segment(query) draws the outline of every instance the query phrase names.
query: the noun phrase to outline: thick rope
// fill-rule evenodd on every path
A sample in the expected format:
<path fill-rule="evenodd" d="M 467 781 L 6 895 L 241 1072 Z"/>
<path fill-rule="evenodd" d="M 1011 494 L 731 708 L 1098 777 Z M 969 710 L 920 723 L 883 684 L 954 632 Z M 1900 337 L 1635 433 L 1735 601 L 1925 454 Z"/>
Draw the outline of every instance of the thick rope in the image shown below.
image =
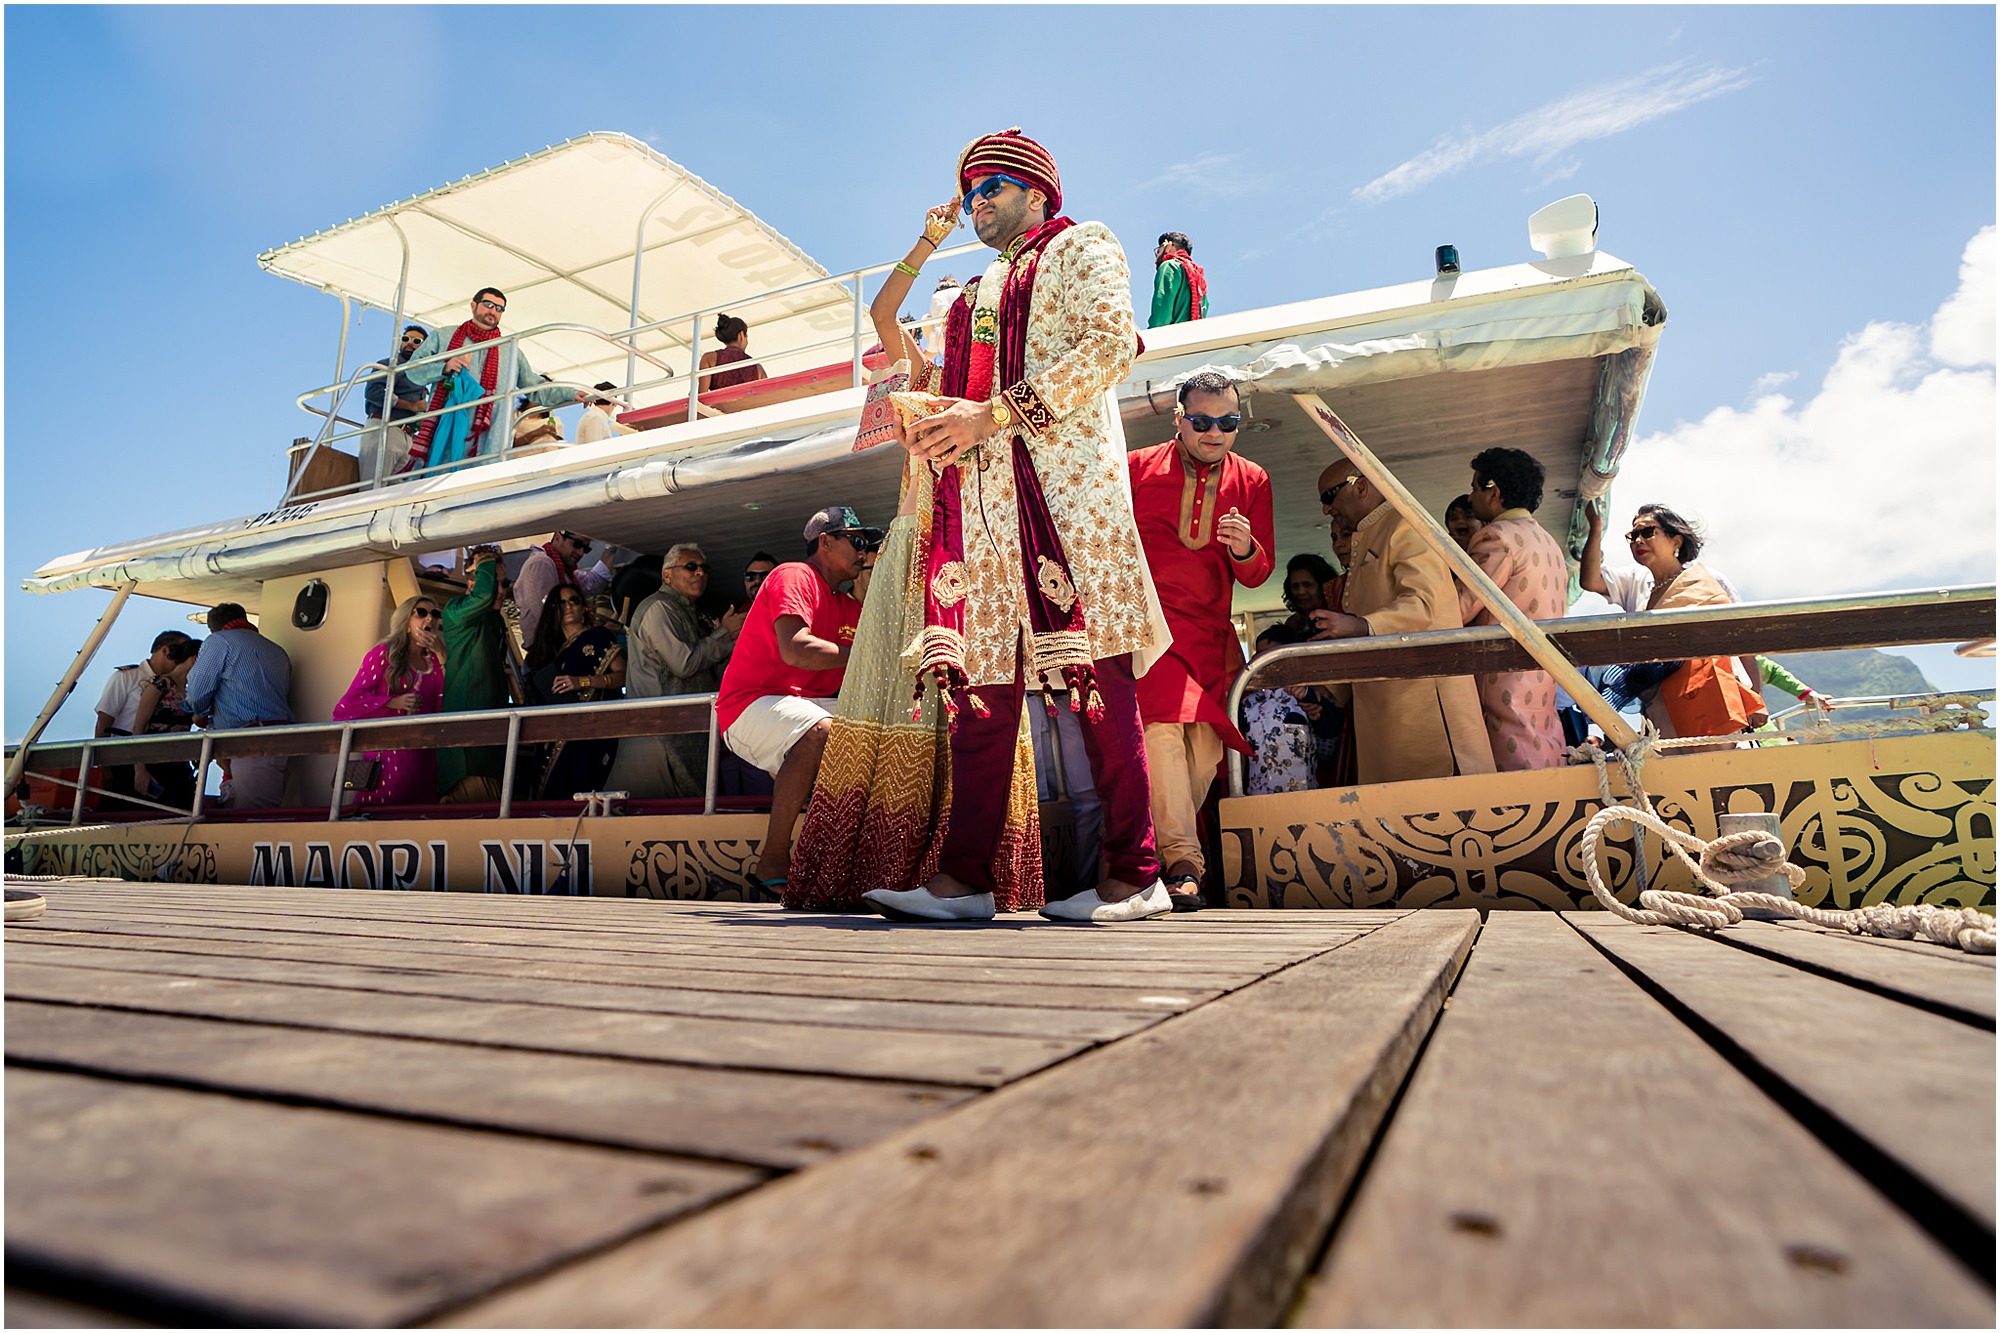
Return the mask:
<path fill-rule="evenodd" d="M 1978 910 L 1880 904 L 1853 910 L 1815 908 L 1775 894 L 1730 889 L 1729 884 L 1752 882 L 1781 871 L 1795 890 L 1804 883 L 1805 871 L 1785 860 L 1784 844 L 1766 831 L 1749 830 L 1708 841 L 1670 826 L 1647 809 L 1615 803 L 1598 812 L 1587 826 L 1580 846 L 1592 892 L 1604 909 L 1637 924 L 1666 924 L 1714 930 L 1743 921 L 1745 909 L 1760 909 L 1842 931 L 1891 938 L 1913 938 L 1956 946 L 1969 953 L 1994 954 L 1996 945 L 1995 916 Z M 1712 896 L 1661 890 L 1643 891 L 1637 909 L 1620 902 L 1605 885 L 1600 868 L 1599 846 L 1605 830 L 1618 821 L 1655 831 Z"/>

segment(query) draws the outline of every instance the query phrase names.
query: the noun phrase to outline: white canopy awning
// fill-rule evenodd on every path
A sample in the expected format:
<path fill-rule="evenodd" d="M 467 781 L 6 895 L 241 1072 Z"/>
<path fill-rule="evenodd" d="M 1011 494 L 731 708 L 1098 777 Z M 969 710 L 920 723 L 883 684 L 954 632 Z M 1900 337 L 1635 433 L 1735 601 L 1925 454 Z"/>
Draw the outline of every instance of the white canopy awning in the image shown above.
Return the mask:
<path fill-rule="evenodd" d="M 408 276 L 401 307 L 404 321 L 449 328 L 465 320 L 473 292 L 488 285 L 507 293 L 506 332 L 571 322 L 614 333 L 638 324 L 684 315 L 670 328 L 640 337 L 640 345 L 685 375 L 698 311 L 703 351 L 713 347 L 714 311 L 739 315 L 751 325 L 751 352 L 776 358 L 766 365 L 773 376 L 848 359 L 847 347 L 811 349 L 809 344 L 852 335 L 854 298 L 837 285 L 786 291 L 827 274 L 824 268 L 738 203 L 646 144 L 625 134 L 590 133 L 383 208 L 258 256 L 265 270 L 392 313 L 407 248 Z M 558 330 L 527 339 L 527 354 L 538 372 L 561 381 L 625 383 L 626 352 L 590 334 Z M 631 315 L 635 249 L 644 240 L 637 317 Z M 641 404 L 685 396 L 684 384 L 639 395 Z M 638 379 L 659 376 L 642 360 Z"/>

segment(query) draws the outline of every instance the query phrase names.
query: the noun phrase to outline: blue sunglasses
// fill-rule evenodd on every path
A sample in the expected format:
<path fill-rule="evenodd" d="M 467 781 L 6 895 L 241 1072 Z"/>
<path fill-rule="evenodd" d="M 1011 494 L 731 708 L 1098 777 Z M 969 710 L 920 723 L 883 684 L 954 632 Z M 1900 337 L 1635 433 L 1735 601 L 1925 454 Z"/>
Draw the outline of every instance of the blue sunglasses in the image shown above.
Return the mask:
<path fill-rule="evenodd" d="M 1004 184 L 1013 184 L 1025 191 L 1034 187 L 1027 182 L 1009 175 L 996 173 L 964 195 L 962 202 L 962 212 L 969 215 L 977 200 L 990 200 L 996 196 Z"/>

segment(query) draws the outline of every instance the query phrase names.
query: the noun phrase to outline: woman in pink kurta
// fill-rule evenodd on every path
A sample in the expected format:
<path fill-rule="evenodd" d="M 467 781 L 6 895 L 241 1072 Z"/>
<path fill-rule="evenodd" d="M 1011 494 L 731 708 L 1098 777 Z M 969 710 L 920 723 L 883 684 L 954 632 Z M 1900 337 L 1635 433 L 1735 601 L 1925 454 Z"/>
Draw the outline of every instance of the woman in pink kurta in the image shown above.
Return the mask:
<path fill-rule="evenodd" d="M 338 721 L 440 712 L 444 680 L 440 609 L 430 597 L 420 595 L 406 600 L 392 613 L 389 638 L 369 650 L 347 692 L 333 709 L 332 719 Z M 436 751 L 429 749 L 366 752 L 358 757 L 379 763 L 378 779 L 371 789 L 354 794 L 355 807 L 435 802 L 437 796 Z"/>
<path fill-rule="evenodd" d="M 1484 524 L 1470 538 L 1466 551 L 1500 590 L 1524 615 L 1536 620 L 1561 619 L 1567 610 L 1568 570 L 1566 557 L 1557 542 L 1532 516 L 1541 499 L 1544 471 L 1539 462 L 1521 450 L 1495 447 L 1474 456 L 1470 498 L 1475 516 Z M 1556 712 L 1556 684 L 1547 671 L 1532 670 L 1479 675 L 1476 679 L 1482 712 L 1498 771 L 1514 771 L 1561 766 L 1566 752 Z M 1459 587 L 1460 610 L 1466 626 L 1497 624 L 1497 619 L 1468 589 Z"/>

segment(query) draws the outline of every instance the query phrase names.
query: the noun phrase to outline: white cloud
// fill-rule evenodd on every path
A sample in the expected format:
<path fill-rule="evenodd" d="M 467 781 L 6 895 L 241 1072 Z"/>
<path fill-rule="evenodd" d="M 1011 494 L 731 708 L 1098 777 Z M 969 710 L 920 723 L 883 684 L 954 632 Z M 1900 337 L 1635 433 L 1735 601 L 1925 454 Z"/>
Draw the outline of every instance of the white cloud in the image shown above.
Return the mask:
<path fill-rule="evenodd" d="M 1205 152 L 1190 160 L 1174 163 L 1136 187 L 1142 189 L 1196 186 L 1215 194 L 1225 196 L 1238 195 L 1260 187 L 1266 182 L 1265 176 L 1244 176 L 1236 166 L 1240 155 Z"/>
<path fill-rule="evenodd" d="M 1411 192 L 1472 165 L 1497 157 L 1529 157 L 1544 166 L 1572 147 L 1638 127 L 1683 108 L 1746 86 L 1751 81 L 1747 70 L 1682 62 L 1651 69 L 1639 75 L 1569 94 L 1492 129 L 1447 134 L 1430 150 L 1406 161 L 1355 190 L 1354 197 L 1364 204 L 1376 204 Z"/>
<path fill-rule="evenodd" d="M 1985 228 L 1967 247 L 1958 288 L 1925 327 L 1876 321 L 1847 338 L 1817 392 L 1803 402 L 1766 391 L 1743 409 L 1719 407 L 1703 418 L 1636 441 L 1613 487 L 1609 530 L 1618 533 L 1640 503 L 1664 502 L 1705 527 L 1710 543 L 1702 559 L 1728 575 L 1748 600 L 1816 596 L 1993 580 L 1995 553 L 1995 388 L 1992 301 L 1995 260 L 1992 227 Z M 1615 542 L 1609 558 L 1624 564 Z"/>
<path fill-rule="evenodd" d="M 1995 228 L 1989 224 L 1968 243 L 1961 260 L 1959 289 L 1941 307 L 1931 323 L 1931 354 L 1938 360 L 1953 366 L 1993 365 L 1995 358 L 1995 303 L 1996 239 Z"/>

